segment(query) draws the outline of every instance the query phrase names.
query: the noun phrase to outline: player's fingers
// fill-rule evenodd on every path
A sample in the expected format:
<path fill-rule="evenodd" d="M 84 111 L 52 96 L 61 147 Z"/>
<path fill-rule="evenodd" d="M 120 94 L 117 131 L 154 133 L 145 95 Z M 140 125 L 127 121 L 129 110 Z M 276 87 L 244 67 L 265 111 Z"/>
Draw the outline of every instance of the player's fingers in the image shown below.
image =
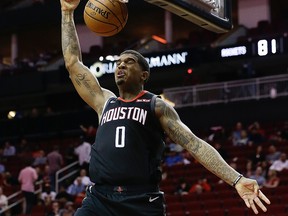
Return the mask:
<path fill-rule="evenodd" d="M 258 214 L 258 211 L 255 205 L 253 200 L 252 199 L 250 200 L 249 201 L 250 206 L 255 214 Z"/>
<path fill-rule="evenodd" d="M 259 192 L 258 197 L 264 201 L 265 203 L 270 204 L 271 203 L 269 199 L 265 196 L 265 193 L 264 195 L 260 189 Z"/>
<path fill-rule="evenodd" d="M 250 204 L 248 200 L 249 199 L 244 199 L 244 201 L 247 207 L 250 208 Z"/>
<path fill-rule="evenodd" d="M 258 197 L 257 196 L 254 200 L 254 201 L 262 210 L 262 211 L 266 212 L 267 210 L 267 208 L 266 208 Z"/>
<path fill-rule="evenodd" d="M 256 183 L 254 186 L 254 193 L 258 196 L 260 190 L 258 185 L 256 181 L 255 183 Z"/>

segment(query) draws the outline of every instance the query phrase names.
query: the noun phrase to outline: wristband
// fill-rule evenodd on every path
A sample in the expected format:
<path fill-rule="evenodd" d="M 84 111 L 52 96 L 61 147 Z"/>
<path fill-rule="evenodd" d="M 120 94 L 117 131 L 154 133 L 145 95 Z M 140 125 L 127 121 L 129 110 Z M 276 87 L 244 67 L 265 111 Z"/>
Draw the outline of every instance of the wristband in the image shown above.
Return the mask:
<path fill-rule="evenodd" d="M 235 180 L 232 184 L 233 187 L 237 186 L 236 185 L 243 176 L 241 173 Z"/>

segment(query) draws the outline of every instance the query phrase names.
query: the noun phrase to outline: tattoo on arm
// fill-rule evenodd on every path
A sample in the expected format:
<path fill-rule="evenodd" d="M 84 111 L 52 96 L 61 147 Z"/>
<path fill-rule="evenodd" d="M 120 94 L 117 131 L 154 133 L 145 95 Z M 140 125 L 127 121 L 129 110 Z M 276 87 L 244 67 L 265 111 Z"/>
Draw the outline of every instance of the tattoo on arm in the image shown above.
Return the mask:
<path fill-rule="evenodd" d="M 156 103 L 156 110 L 158 107 L 158 109 L 163 117 L 167 120 L 166 125 L 167 127 L 166 132 L 171 138 L 174 142 L 179 144 L 181 145 L 189 151 L 194 154 L 198 152 L 201 147 L 201 143 L 196 139 L 195 138 L 192 133 L 186 126 L 182 124 L 178 115 L 174 109 L 168 105 L 166 104 L 161 100 L 158 100 L 160 101 Z"/>
<path fill-rule="evenodd" d="M 238 173 L 227 164 L 216 150 L 203 140 L 200 139 L 192 133 L 188 127 L 182 123 L 176 111 L 171 107 L 163 102 L 164 101 L 159 100 L 156 104 L 156 108 L 160 113 L 163 119 L 164 117 L 165 127 L 165 131 L 170 138 L 176 143 L 181 145 L 191 153 L 194 158 L 198 161 L 205 167 L 210 171 L 228 183 L 231 184 L 238 175 Z"/>
<path fill-rule="evenodd" d="M 64 58 L 67 54 L 70 55 L 74 55 L 78 57 L 81 61 L 81 54 L 79 42 L 76 32 L 75 26 L 73 18 L 73 13 L 66 12 L 62 12 L 62 24 L 61 22 L 62 28 L 62 49 L 64 56 Z"/>
<path fill-rule="evenodd" d="M 95 93 L 92 88 L 90 84 L 88 83 L 91 81 L 86 73 L 83 74 L 79 73 L 78 73 L 75 78 L 75 82 L 80 86 L 83 84 L 85 87 L 89 92 L 92 96 L 96 96 Z"/>

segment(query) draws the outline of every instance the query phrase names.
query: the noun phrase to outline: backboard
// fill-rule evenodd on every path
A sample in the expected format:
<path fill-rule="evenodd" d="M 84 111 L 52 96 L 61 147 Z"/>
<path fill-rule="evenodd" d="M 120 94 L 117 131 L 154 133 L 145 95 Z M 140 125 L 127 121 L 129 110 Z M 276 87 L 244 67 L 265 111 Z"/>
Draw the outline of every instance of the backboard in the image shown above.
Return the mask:
<path fill-rule="evenodd" d="M 194 23 L 208 30 L 218 33 L 223 33 L 227 32 L 232 29 L 233 25 L 232 24 L 232 9 L 231 0 L 144 0 L 147 2 L 160 7 Z"/>

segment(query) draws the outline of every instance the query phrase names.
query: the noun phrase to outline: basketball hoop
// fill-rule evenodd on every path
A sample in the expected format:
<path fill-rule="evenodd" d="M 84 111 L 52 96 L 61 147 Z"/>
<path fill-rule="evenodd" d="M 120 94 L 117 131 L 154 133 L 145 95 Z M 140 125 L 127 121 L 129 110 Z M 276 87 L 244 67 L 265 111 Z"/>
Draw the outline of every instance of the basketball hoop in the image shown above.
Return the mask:
<path fill-rule="evenodd" d="M 151 4 L 153 4 L 173 13 L 201 27 L 214 32 L 219 33 L 224 33 L 229 31 L 233 28 L 232 17 L 232 0 L 143 0 Z"/>

